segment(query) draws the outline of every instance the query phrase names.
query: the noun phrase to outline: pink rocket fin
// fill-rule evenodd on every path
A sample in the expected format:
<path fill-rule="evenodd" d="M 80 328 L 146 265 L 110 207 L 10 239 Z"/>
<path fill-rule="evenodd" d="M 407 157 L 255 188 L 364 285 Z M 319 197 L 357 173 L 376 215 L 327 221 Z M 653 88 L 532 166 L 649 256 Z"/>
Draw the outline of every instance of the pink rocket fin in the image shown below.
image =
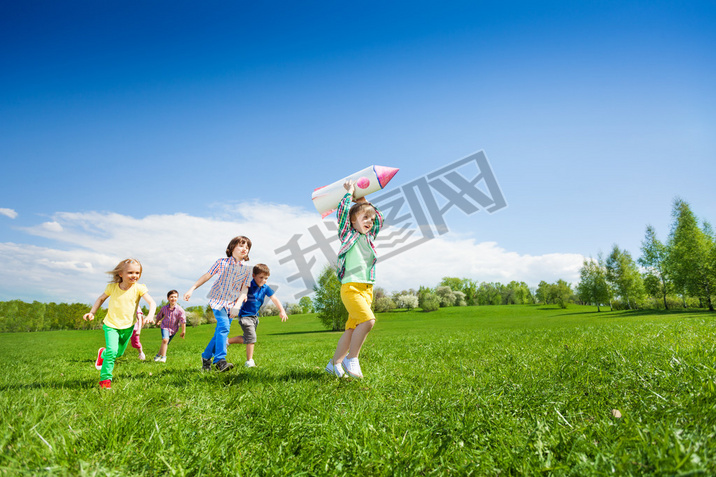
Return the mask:
<path fill-rule="evenodd" d="M 331 210 L 324 212 L 321 215 L 322 219 L 323 219 L 335 211 L 337 209 L 331 209 Z"/>
<path fill-rule="evenodd" d="M 385 187 L 399 170 L 398 168 L 394 168 L 376 165 L 374 167 L 376 175 L 380 184 L 381 188 Z"/>

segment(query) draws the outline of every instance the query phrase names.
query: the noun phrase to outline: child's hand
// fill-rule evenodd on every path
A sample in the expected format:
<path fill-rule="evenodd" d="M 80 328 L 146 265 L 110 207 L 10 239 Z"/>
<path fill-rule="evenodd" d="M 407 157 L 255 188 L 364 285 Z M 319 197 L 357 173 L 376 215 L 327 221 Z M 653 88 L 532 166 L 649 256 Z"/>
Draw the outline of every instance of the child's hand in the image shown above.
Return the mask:
<path fill-rule="evenodd" d="M 183 340 L 185 337 L 185 333 L 183 330 L 180 334 L 180 336 Z"/>
<path fill-rule="evenodd" d="M 238 316 L 239 312 L 239 307 L 233 307 L 230 311 L 229 315 L 231 319 L 235 318 Z"/>
<path fill-rule="evenodd" d="M 187 291 L 184 295 L 183 297 L 185 301 L 189 301 L 192 295 L 192 291 Z"/>
<path fill-rule="evenodd" d="M 347 180 L 343 185 L 346 190 L 349 194 L 353 195 L 355 190 L 355 186 L 356 182 L 355 181 Z"/>
<path fill-rule="evenodd" d="M 280 313 L 281 321 L 284 322 L 288 320 L 288 317 L 284 310 L 281 312 Z"/>
<path fill-rule="evenodd" d="M 89 318 L 89 322 L 90 321 L 94 320 L 95 317 L 93 313 L 90 312 L 83 315 L 83 318 L 86 322 Z"/>

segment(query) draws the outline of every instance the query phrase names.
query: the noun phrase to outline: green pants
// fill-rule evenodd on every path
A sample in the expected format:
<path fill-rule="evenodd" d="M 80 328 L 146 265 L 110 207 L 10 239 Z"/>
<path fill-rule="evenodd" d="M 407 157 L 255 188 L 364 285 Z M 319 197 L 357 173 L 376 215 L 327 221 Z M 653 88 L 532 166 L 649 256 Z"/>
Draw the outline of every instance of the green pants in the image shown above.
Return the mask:
<path fill-rule="evenodd" d="M 110 327 L 105 324 L 103 327 L 105 334 L 106 346 L 102 356 L 103 360 L 100 377 L 100 380 L 112 380 L 112 373 L 116 359 L 123 355 L 130 341 L 133 331 L 133 326 L 125 329 L 117 329 Z"/>

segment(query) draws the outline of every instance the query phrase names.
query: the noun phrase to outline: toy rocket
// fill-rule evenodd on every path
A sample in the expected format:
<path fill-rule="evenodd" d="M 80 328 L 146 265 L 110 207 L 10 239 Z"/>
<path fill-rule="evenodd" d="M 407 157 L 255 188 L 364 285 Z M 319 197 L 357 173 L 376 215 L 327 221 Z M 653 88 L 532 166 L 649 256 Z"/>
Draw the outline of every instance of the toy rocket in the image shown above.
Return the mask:
<path fill-rule="evenodd" d="M 326 186 L 320 187 L 314 190 L 312 196 L 313 203 L 317 210 L 324 218 L 336 209 L 342 198 L 347 192 L 343 185 L 346 181 L 350 180 L 356 182 L 355 186 L 354 197 L 359 198 L 384 188 L 393 177 L 397 173 L 399 169 L 395 168 L 373 165 L 362 170 Z"/>

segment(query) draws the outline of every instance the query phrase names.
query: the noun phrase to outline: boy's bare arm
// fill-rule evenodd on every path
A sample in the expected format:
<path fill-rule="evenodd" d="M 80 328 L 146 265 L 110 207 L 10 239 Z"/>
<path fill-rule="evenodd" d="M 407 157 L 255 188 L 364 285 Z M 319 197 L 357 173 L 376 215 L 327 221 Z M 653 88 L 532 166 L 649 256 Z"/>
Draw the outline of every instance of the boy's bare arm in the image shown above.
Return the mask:
<path fill-rule="evenodd" d="M 185 293 L 183 297 L 185 301 L 189 301 L 194 291 L 205 283 L 210 279 L 211 279 L 212 275 L 207 272 L 201 276 L 191 288 Z"/>
<path fill-rule="evenodd" d="M 281 318 L 282 322 L 283 322 L 287 321 L 288 317 L 281 303 L 275 295 L 274 295 L 270 297 L 271 300 L 274 304 L 279 310 L 279 315 Z"/>

